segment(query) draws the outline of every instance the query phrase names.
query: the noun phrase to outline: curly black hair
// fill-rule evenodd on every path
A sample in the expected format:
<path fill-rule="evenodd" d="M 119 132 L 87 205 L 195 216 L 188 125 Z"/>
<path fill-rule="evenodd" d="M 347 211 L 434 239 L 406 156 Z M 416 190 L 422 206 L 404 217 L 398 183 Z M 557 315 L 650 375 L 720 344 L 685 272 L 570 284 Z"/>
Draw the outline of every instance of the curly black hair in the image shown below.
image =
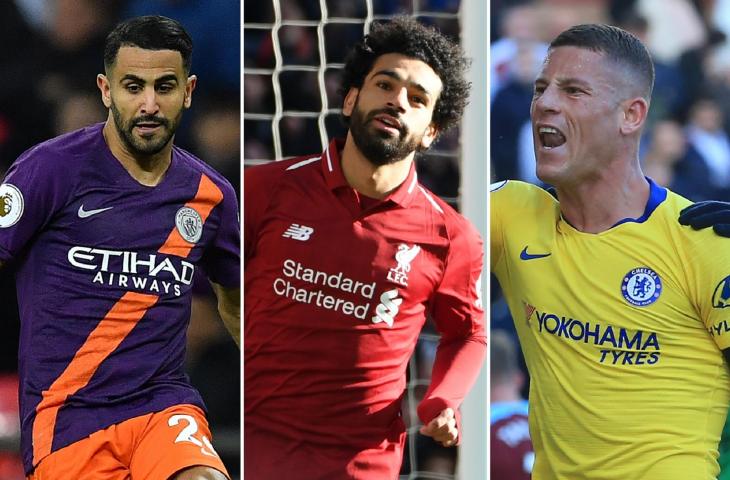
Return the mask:
<path fill-rule="evenodd" d="M 461 47 L 433 28 L 424 25 L 409 17 L 399 16 L 386 23 L 381 22 L 373 23 L 369 34 L 351 49 L 346 58 L 340 93 L 344 97 L 351 88 L 361 88 L 365 78 L 372 68 L 378 57 L 390 53 L 396 53 L 420 60 L 429 65 L 441 79 L 443 87 L 434 109 L 432 120 L 441 134 L 459 121 L 468 102 L 468 97 L 471 84 L 465 78 L 465 74 L 470 64 Z M 349 125 L 349 116 L 342 115 L 345 123 Z"/>

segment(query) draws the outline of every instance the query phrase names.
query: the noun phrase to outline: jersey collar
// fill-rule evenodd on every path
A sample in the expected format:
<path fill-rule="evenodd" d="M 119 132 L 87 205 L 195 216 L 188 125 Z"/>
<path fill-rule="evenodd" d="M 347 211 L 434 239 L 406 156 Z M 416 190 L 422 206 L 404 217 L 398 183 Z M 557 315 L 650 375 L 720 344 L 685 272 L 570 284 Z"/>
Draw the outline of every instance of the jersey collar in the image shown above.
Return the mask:
<path fill-rule="evenodd" d="M 612 228 L 622 224 L 631 222 L 642 223 L 646 221 L 656 209 L 667 197 L 667 190 L 661 187 L 648 177 L 645 177 L 650 186 L 650 193 L 643 214 L 638 218 L 625 218 L 619 221 L 610 228 Z"/>
<path fill-rule="evenodd" d="M 344 145 L 344 139 L 333 139 L 323 153 L 321 162 L 323 174 L 328 187 L 332 190 L 340 188 L 351 188 L 347 182 L 342 171 L 341 165 L 340 154 Z M 412 162 L 409 172 L 404 182 L 399 185 L 393 192 L 383 199 L 383 202 L 389 201 L 404 207 L 409 206 L 415 198 L 419 187 L 415 166 L 415 162 Z"/>

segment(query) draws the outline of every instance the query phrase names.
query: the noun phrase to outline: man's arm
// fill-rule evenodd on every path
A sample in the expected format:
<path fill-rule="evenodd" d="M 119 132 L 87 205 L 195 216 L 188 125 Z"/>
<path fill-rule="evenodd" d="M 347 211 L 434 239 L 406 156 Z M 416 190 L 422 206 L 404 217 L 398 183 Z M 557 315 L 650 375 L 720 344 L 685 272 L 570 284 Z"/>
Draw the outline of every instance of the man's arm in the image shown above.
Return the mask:
<path fill-rule="evenodd" d="M 682 210 L 679 217 L 679 223 L 683 225 L 688 225 L 695 229 L 703 229 L 712 226 L 715 232 L 719 235 L 726 237 L 730 237 L 730 202 L 710 201 L 696 203 Z"/>
<path fill-rule="evenodd" d="M 241 292 L 240 287 L 234 288 L 227 288 L 213 282 L 210 282 L 218 301 L 218 310 L 221 317 L 226 328 L 229 332 L 240 349 L 241 314 L 240 309 L 240 298 Z"/>
<path fill-rule="evenodd" d="M 481 295 L 481 275 L 483 259 L 483 244 L 472 224 L 465 222 L 452 231 L 450 250 L 443 278 L 432 299 L 431 314 L 441 336 L 432 371 L 431 382 L 422 402 L 418 405 L 418 414 L 425 426 L 420 433 L 430 436 L 445 446 L 458 444 L 460 425 L 459 406 L 476 379 L 483 364 L 486 353 L 486 342 Z"/>

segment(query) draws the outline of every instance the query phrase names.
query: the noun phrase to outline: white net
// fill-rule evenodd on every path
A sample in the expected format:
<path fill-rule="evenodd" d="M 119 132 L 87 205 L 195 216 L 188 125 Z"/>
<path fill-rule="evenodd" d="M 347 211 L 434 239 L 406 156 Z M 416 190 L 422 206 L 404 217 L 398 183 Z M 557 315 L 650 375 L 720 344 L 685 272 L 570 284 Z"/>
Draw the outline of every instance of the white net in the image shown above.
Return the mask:
<path fill-rule="evenodd" d="M 248 166 L 300 155 L 308 155 L 322 151 L 332 137 L 344 137 L 345 129 L 340 119 L 342 98 L 337 94 L 346 51 L 368 31 L 373 21 L 388 19 L 397 14 L 413 15 L 425 23 L 437 26 L 443 33 L 458 40 L 460 35 L 460 0 L 276 0 L 264 5 L 251 0 L 244 7 L 244 165 Z M 408 437 L 401 479 L 453 479 L 456 466 L 456 449 L 442 449 L 430 439 L 417 435 L 420 424 L 416 414 L 416 407 L 429 383 L 431 367 L 438 337 L 427 328 L 421 336 L 414 356 L 409 365 L 407 393 L 403 406 L 404 418 L 408 427 Z M 420 157 L 417 163 L 419 180 L 435 193 L 455 207 L 459 207 L 460 159 L 459 130 L 455 128 L 440 139 L 432 149 Z"/>

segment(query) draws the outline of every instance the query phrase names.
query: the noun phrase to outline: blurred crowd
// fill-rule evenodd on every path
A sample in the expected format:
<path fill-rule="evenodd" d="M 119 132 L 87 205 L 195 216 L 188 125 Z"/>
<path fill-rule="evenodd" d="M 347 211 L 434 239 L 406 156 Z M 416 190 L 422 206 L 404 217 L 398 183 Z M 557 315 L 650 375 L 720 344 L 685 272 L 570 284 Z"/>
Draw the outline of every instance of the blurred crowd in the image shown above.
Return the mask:
<path fill-rule="evenodd" d="M 642 141 L 640 157 L 645 173 L 657 182 L 692 200 L 720 199 L 730 200 L 730 32 L 730 0 L 602 0 L 580 1 L 555 0 L 516 1 L 492 1 L 491 78 L 491 154 L 493 181 L 511 178 L 537 183 L 531 132 L 529 126 L 529 107 L 532 96 L 532 86 L 550 40 L 570 25 L 592 22 L 608 23 L 632 32 L 646 44 L 655 62 L 656 78 L 649 118 Z"/>
<path fill-rule="evenodd" d="M 490 50 L 491 180 L 516 179 L 541 184 L 535 175 L 535 163 L 529 113 L 534 81 L 551 40 L 560 32 L 573 25 L 583 23 L 608 23 L 632 32 L 645 43 L 655 63 L 656 77 L 649 117 L 641 144 L 640 159 L 644 173 L 658 183 L 694 201 L 713 199 L 730 201 L 730 0 L 491 0 L 491 29 Z M 516 342 L 516 336 L 509 313 L 496 281 L 492 281 L 491 330 L 507 333 L 504 341 Z M 514 475 L 499 478 L 523 478 L 524 473 L 519 465 L 514 465 Z M 520 389 L 523 399 L 528 391 L 524 381 Z"/>
<path fill-rule="evenodd" d="M 201 2 L 194 0 L 8 0 L 0 2 L 0 137 L 0 177 L 23 151 L 40 142 L 87 125 L 105 121 L 107 114 L 96 86 L 96 75 L 103 72 L 103 47 L 106 34 L 122 19 L 143 14 L 160 14 L 181 21 L 195 42 L 191 72 L 199 77 L 191 109 L 186 112 L 175 140 L 176 144 L 194 153 L 227 177 L 238 191 L 240 182 L 240 0 Z M 221 324 L 213 297 L 205 281 L 200 281 L 194 301 L 188 347 L 189 376 L 205 398 L 217 449 L 234 477 L 238 477 L 240 441 L 240 362 L 239 351 Z M 5 384 L 17 385 L 17 347 L 19 324 L 12 271 L 6 268 L 0 275 L 0 310 L 4 331 L 0 338 L 0 387 L 6 392 Z M 24 478 L 17 463 L 0 452 L 0 479 Z M 16 449 L 17 429 L 0 428 L 0 451 Z M 0 419 L 14 417 L 5 410 L 18 409 L 16 405 L 0 404 Z"/>
<path fill-rule="evenodd" d="M 272 39 L 271 30 L 275 18 L 272 3 L 246 0 L 244 4 L 244 160 L 246 165 L 284 158 L 321 152 L 323 145 L 318 125 L 318 114 L 325 108 L 325 138 L 344 137 L 346 131 L 340 117 L 342 98 L 339 88 L 342 67 L 347 51 L 363 37 L 367 13 L 366 1 L 328 1 L 326 12 L 321 11 L 319 0 L 283 0 L 279 1 L 282 24 L 276 37 L 281 55 L 281 70 L 275 73 L 277 46 Z M 419 181 L 456 207 L 459 188 L 458 129 L 453 129 L 442 137 L 417 163 Z M 414 15 L 424 23 L 434 26 L 453 39 L 459 38 L 458 0 L 373 0 L 373 18 L 381 19 L 398 14 Z M 283 116 L 275 125 L 272 120 L 276 111 L 275 96 L 275 80 L 279 87 Z M 317 24 L 324 13 L 329 19 L 323 30 L 324 59 L 320 51 Z M 322 81 L 324 92 L 320 87 L 317 68 L 324 63 L 326 67 Z M 280 139 L 280 152 L 277 158 L 274 129 Z"/>

